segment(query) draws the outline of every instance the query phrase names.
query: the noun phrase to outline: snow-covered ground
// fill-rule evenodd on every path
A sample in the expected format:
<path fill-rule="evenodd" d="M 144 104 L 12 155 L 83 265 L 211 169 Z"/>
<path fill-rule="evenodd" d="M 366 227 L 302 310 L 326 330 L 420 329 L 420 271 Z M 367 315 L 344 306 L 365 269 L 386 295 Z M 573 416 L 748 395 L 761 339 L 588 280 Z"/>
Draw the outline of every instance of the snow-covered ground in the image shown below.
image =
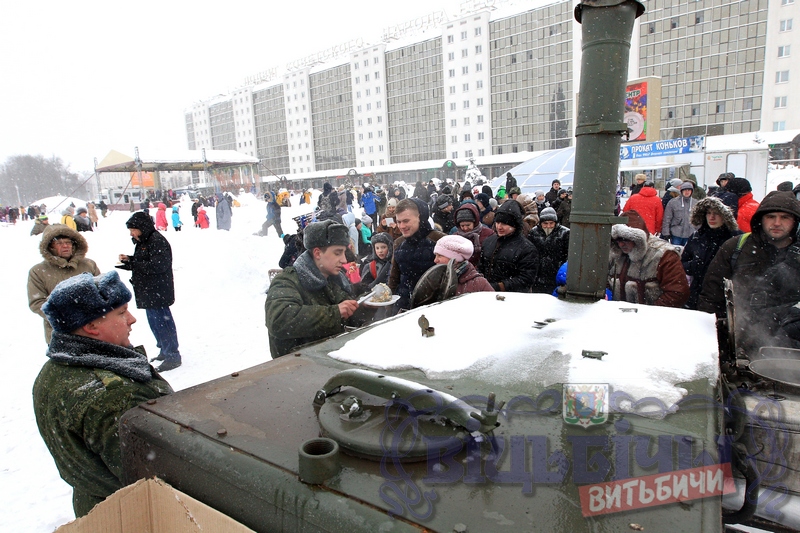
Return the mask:
<path fill-rule="evenodd" d="M 190 202 L 182 204 L 181 215 L 184 226 L 181 232 L 170 230 L 165 234 L 173 249 L 176 298 L 172 309 L 178 331 L 184 366 L 164 374 L 175 390 L 179 390 L 270 359 L 263 309 L 269 269 L 277 268 L 284 244 L 271 227 L 268 237 L 255 236 L 265 218 L 265 204 L 249 194 L 238 198 L 243 205 L 233 209 L 232 230 L 216 231 L 214 208 L 208 209 L 212 229 L 202 230 L 193 227 Z M 17 226 L 0 226 L 0 238 L 7 257 L 0 264 L 0 279 L 3 285 L 0 319 L 6 365 L 0 395 L 0 531 L 29 532 L 49 532 L 74 518 L 71 501 L 71 489 L 59 476 L 55 465 L 38 432 L 33 414 L 31 392 L 35 377 L 46 360 L 42 319 L 28 310 L 26 288 L 28 268 L 43 260 L 38 250 L 40 238 L 29 235 L 33 221 L 19 221 Z M 89 244 L 89 255 L 103 272 L 113 269 L 120 253 L 131 254 L 134 248 L 124 223 L 131 214 L 126 211 L 110 211 L 107 219 L 101 217 L 96 231 L 83 233 Z M 144 313 L 131 305 L 132 312 L 138 321 L 133 327 L 131 342 L 144 345 L 151 356 L 158 353 Z M 311 211 L 310 206 L 298 206 L 299 196 L 292 197 L 293 207 L 282 209 L 283 230 L 294 234 L 297 226 L 290 217 Z M 119 271 L 123 280 L 129 283 L 130 273 Z M 54 208 L 57 202 L 46 198 L 47 208 Z M 51 212 L 50 220 L 56 222 L 61 218 Z"/>

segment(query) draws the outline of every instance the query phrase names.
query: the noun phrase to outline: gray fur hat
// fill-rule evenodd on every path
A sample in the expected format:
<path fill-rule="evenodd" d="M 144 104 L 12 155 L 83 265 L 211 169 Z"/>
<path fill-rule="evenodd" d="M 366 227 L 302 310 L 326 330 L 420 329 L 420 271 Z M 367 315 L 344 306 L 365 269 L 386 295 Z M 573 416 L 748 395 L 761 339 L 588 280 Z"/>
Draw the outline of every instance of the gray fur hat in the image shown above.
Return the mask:
<path fill-rule="evenodd" d="M 42 311 L 55 331 L 62 333 L 70 333 L 113 310 L 122 306 L 131 300 L 132 294 L 120 279 L 117 271 L 111 271 L 95 277 L 88 273 L 83 273 L 60 282 L 54 289 L 42 307 Z"/>
<path fill-rule="evenodd" d="M 347 227 L 332 220 L 327 220 L 320 222 L 316 222 L 308 225 L 304 230 L 303 242 L 306 250 L 311 250 L 314 248 L 323 248 L 336 245 L 343 246 L 348 246 L 350 242 L 349 232 Z"/>

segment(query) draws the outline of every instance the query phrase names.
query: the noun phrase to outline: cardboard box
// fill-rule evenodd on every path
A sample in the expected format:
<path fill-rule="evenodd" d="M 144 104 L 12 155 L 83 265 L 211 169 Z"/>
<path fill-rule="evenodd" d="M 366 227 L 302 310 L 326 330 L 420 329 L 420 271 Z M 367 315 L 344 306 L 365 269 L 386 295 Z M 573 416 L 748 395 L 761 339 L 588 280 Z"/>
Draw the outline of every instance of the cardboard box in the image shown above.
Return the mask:
<path fill-rule="evenodd" d="M 158 478 L 143 479 L 116 492 L 94 508 L 89 514 L 58 528 L 55 533 L 137 533 L 221 531 L 236 533 L 252 532 L 252 530 L 201 502 L 177 490 Z"/>

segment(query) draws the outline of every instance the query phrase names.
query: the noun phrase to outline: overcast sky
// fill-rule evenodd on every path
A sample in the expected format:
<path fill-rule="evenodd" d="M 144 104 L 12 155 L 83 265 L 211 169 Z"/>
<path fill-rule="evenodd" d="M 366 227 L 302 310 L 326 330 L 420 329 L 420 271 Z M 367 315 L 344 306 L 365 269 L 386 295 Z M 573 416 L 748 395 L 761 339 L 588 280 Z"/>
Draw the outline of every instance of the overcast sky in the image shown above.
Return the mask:
<path fill-rule="evenodd" d="M 390 3 L 364 0 L 213 2 L 206 1 L 142 0 L 131 2 L 84 0 L 7 0 L 0 15 L 0 163 L 15 154 L 57 155 L 75 171 L 88 171 L 112 149 L 132 155 L 136 145 L 144 157 L 146 149 L 187 149 L 183 111 L 192 104 L 241 85 L 245 77 L 352 39 L 378 36 L 383 28 L 438 10 L 457 13 L 459 0 L 405 0 Z"/>

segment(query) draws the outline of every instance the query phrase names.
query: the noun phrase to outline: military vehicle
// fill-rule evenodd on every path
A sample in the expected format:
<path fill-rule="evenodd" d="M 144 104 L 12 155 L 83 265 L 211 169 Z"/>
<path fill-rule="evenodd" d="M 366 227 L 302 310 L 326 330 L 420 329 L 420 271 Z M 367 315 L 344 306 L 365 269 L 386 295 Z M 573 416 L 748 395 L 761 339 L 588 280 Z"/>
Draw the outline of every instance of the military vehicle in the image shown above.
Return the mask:
<path fill-rule="evenodd" d="M 294 353 L 142 405 L 123 415 L 120 428 L 126 481 L 156 476 L 257 531 L 544 531 L 548 532 L 607 531 L 723 531 L 726 523 L 758 523 L 758 515 L 771 521 L 771 528 L 799 528 L 795 454 L 790 443 L 799 397 L 778 382 L 796 380 L 780 363 L 754 370 L 731 356 L 720 369 L 714 318 L 701 313 L 603 301 L 611 225 L 621 220 L 612 216 L 620 139 L 628 130 L 622 119 L 630 37 L 634 21 L 645 9 L 634 0 L 599 0 L 578 4 L 575 18 L 582 23 L 583 45 L 567 299 L 531 294 L 473 294 L 422 307 L 359 330 L 297 349 Z M 653 328 L 686 323 L 685 342 L 653 342 Z"/>

